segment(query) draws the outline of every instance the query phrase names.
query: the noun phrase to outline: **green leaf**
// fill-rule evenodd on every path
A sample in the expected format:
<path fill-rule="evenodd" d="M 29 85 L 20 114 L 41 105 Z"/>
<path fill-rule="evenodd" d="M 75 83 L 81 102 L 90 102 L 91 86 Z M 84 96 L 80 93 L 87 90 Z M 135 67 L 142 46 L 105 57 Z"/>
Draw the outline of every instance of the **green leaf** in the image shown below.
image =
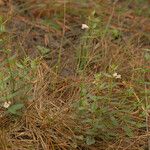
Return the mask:
<path fill-rule="evenodd" d="M 112 122 L 112 123 L 114 126 L 118 126 L 118 122 L 116 118 L 113 116 L 110 117 L 110 118 Z"/>
<path fill-rule="evenodd" d="M 24 69 L 24 66 L 20 63 L 16 62 L 16 66 L 22 69 Z"/>
<path fill-rule="evenodd" d="M 124 132 L 125 131 L 127 136 L 132 137 L 133 137 L 133 133 L 131 129 L 127 126 L 125 126 L 124 128 Z"/>
<path fill-rule="evenodd" d="M 2 24 L 3 20 L 3 18 L 4 17 L 0 16 L 0 24 Z"/>
<path fill-rule="evenodd" d="M 150 54 L 148 52 L 145 54 L 145 58 L 147 61 L 150 60 Z"/>
<path fill-rule="evenodd" d="M 51 27 L 56 30 L 60 30 L 61 28 L 58 24 L 48 19 L 46 19 L 41 22 L 45 25 L 47 25 Z"/>
<path fill-rule="evenodd" d="M 98 107 L 98 106 L 96 102 L 94 102 L 91 107 L 92 112 L 96 112 L 96 111 Z"/>
<path fill-rule="evenodd" d="M 32 69 L 36 69 L 37 65 L 38 65 L 36 61 L 31 61 L 31 67 Z"/>
<path fill-rule="evenodd" d="M 118 38 L 120 35 L 121 34 L 119 30 L 115 29 L 113 29 L 112 32 L 112 34 L 114 38 Z"/>
<path fill-rule="evenodd" d="M 0 44 L 1 46 L 4 42 L 1 38 L 0 40 Z"/>
<path fill-rule="evenodd" d="M 24 107 L 24 104 L 20 104 L 22 103 L 18 104 L 20 103 L 16 104 L 15 104 L 9 107 L 7 111 L 10 113 L 15 115 L 19 113 L 18 112 L 16 112 Z"/>
<path fill-rule="evenodd" d="M 86 144 L 89 145 L 95 144 L 95 140 L 94 137 L 88 136 L 86 138 Z"/>
<path fill-rule="evenodd" d="M 1 24 L 0 27 L 0 33 L 2 33 L 6 31 L 5 26 Z"/>
<path fill-rule="evenodd" d="M 49 51 L 50 53 L 50 49 L 46 48 L 42 46 L 37 46 L 38 49 L 42 55 L 44 55 L 48 53 Z"/>
<path fill-rule="evenodd" d="M 12 60 L 16 59 L 16 55 L 14 55 L 6 59 L 1 63 L 0 62 L 0 67 L 2 67 L 3 66 L 9 62 L 14 61 Z M 7 54 L 7 50 L 3 51 L 5 50 L 2 51 Z"/>
<path fill-rule="evenodd" d="M 87 96 L 92 100 L 95 101 L 99 100 L 101 98 L 99 96 L 95 96 L 95 95 L 88 94 Z"/>

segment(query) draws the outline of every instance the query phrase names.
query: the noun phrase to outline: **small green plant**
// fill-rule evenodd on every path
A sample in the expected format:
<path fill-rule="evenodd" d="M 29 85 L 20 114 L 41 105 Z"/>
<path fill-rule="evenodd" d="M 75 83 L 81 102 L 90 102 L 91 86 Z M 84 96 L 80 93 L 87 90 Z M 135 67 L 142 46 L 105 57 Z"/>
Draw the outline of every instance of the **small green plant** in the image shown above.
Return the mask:
<path fill-rule="evenodd" d="M 33 85 L 36 79 L 38 66 L 38 59 L 32 60 L 28 57 L 22 59 L 16 58 L 18 57 L 14 54 L 11 53 L 13 52 L 9 49 L 6 49 L 4 39 L 7 37 L 5 36 L 5 38 L 0 39 L 0 54 L 1 52 L 0 61 L 1 59 L 0 66 L 0 106 L 6 108 L 6 111 L 9 113 L 16 115 L 21 108 L 23 108 L 25 100 L 28 100 L 29 97 L 30 99 L 32 95 Z M 0 34 L 2 35 L 1 37 L 6 34 L 5 33 L 6 29 L 5 28 L 4 22 L 2 17 L 0 17 Z"/>
<path fill-rule="evenodd" d="M 95 143 L 95 138 L 108 139 L 114 137 L 112 136 L 117 136 L 117 133 L 116 133 L 112 130 L 113 128 L 118 126 L 119 124 L 119 123 L 115 115 L 116 111 L 112 112 L 108 104 L 107 106 L 107 101 L 110 101 L 109 97 L 105 96 L 99 96 L 91 94 L 87 89 L 87 88 L 82 86 L 81 89 L 81 97 L 76 106 L 77 110 L 77 115 L 79 118 L 80 122 L 84 127 L 84 139 L 86 143 L 86 144 L 90 145 Z M 82 131 L 79 132 L 82 133 Z M 107 132 L 110 131 L 112 132 Z"/>
<path fill-rule="evenodd" d="M 114 29 L 110 30 L 110 31 L 112 35 L 113 39 L 119 39 L 117 38 L 121 37 L 121 32 L 120 31 L 116 29 Z"/>
<path fill-rule="evenodd" d="M 92 48 L 94 43 L 92 42 L 103 35 L 103 27 L 101 21 L 101 17 L 95 17 L 95 12 L 94 10 L 90 16 L 89 15 L 88 22 L 88 29 L 86 29 L 82 32 L 84 32 L 81 38 L 79 46 L 76 57 L 77 57 L 77 72 L 83 72 L 86 68 L 88 65 L 90 58 L 90 56 L 92 52 Z"/>
<path fill-rule="evenodd" d="M 34 81 L 35 82 L 37 74 L 38 62 L 38 60 L 32 60 L 28 57 L 23 59 L 24 60 L 18 60 L 18 59 L 15 54 L 11 56 L 11 51 L 9 50 L 4 50 L 4 49 L 0 51 L 4 53 L 4 60 L 0 65 L 0 102 L 2 107 L 5 103 L 6 102 L 10 102 L 11 107 L 8 107 L 8 112 L 13 114 L 17 114 L 17 110 L 21 109 L 23 106 L 24 100 L 27 100 L 32 94 L 31 95 Z"/>
<path fill-rule="evenodd" d="M 6 31 L 4 23 L 3 18 L 4 17 L 0 16 L 0 34 L 5 32 Z"/>
<path fill-rule="evenodd" d="M 131 89 L 125 88 L 119 91 L 117 82 L 121 79 L 114 76 L 112 68 L 117 69 L 113 64 L 110 70 L 111 73 L 103 73 L 95 74 L 94 79 L 94 81 L 90 84 L 84 84 L 86 83 L 81 84 L 80 89 L 80 98 L 75 105 L 76 115 L 76 119 L 79 120 L 79 124 L 84 128 L 80 129 L 77 129 L 81 135 L 82 132 L 84 138 L 83 138 L 86 144 L 89 145 L 94 144 L 98 139 L 105 140 L 112 140 L 117 139 L 121 136 L 133 137 L 134 135 L 134 128 L 144 127 L 145 125 L 146 124 L 140 121 L 139 122 L 134 120 L 132 114 L 136 108 L 141 106 L 141 103 L 130 100 L 133 99 L 134 93 L 134 89 Z M 119 129 L 121 133 L 118 132 Z"/>
<path fill-rule="evenodd" d="M 50 51 L 51 50 L 47 48 L 42 46 L 37 46 L 37 48 L 41 56 L 44 56 L 42 57 L 46 58 L 48 54 Z"/>

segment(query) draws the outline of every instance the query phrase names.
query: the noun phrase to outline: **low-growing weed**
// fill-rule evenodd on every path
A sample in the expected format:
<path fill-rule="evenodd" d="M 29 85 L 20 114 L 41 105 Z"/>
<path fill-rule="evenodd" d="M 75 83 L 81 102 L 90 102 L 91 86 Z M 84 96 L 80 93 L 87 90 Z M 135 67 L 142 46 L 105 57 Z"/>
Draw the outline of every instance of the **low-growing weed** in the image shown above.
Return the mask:
<path fill-rule="evenodd" d="M 23 102 L 24 104 L 24 100 L 28 100 L 29 96 L 31 99 L 33 85 L 36 81 L 37 71 L 38 61 L 36 60 L 31 60 L 29 57 L 19 61 L 15 55 L 11 56 L 7 54 L 11 51 L 7 50 L 3 50 L 3 53 L 6 53 L 5 61 L 2 62 L 0 66 L 0 102 L 2 103 L 1 105 L 2 107 L 5 102 L 11 102 L 10 106 L 11 105 L 15 105 L 14 106 L 8 107 L 8 112 L 15 114 L 17 112 L 13 110 L 15 109 L 16 111 L 17 109 L 21 108 L 22 104 Z M 21 104 L 17 104 L 20 103 L 21 103 Z"/>
<path fill-rule="evenodd" d="M 8 49 L 5 49 L 4 45 L 2 45 L 0 51 L 1 55 L 0 70 L 0 106 L 6 108 L 9 113 L 13 114 L 17 114 L 17 111 L 21 109 L 24 105 L 24 102 L 30 98 L 31 98 L 32 94 L 33 90 L 32 92 L 33 85 L 36 81 L 38 65 L 38 59 L 32 60 L 28 57 L 21 59 L 17 58 L 16 54 L 12 54 L 12 50 Z M 0 33 L 6 32 L 4 31 L 5 27 L 3 24 L 2 18 L 0 18 Z M 5 43 L 2 38 L 1 40 L 1 44 Z"/>
<path fill-rule="evenodd" d="M 82 128 L 78 129 L 77 129 L 79 134 L 83 134 L 84 140 L 88 145 L 94 144 L 97 140 L 112 140 L 120 138 L 122 136 L 133 137 L 134 135 L 135 128 L 139 128 L 144 127 L 146 126 L 144 122 L 134 120 L 134 116 L 132 115 L 137 108 L 143 106 L 143 103 L 142 103 L 135 101 L 134 94 L 134 89 L 125 88 L 119 89 L 119 83 L 117 83 L 117 79 L 112 75 L 108 73 L 100 73 L 95 75 L 94 80 L 92 83 L 85 84 L 85 83 L 81 84 L 80 89 L 80 99 L 76 102 L 75 106 L 76 114 L 76 119 L 80 122 L 78 122 Z"/>

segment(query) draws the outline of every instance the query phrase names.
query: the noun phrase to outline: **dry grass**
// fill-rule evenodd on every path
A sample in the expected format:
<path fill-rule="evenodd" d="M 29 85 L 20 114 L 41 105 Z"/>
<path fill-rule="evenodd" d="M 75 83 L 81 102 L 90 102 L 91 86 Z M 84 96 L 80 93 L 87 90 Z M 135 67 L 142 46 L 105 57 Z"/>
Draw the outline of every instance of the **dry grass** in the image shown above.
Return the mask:
<path fill-rule="evenodd" d="M 25 101 L 25 107 L 22 112 L 22 116 L 5 115 L 0 118 L 0 150 L 7 150 L 68 150 L 72 149 L 87 150 L 145 150 L 148 146 L 148 137 L 150 136 L 149 127 L 149 115 L 143 115 L 144 112 L 148 112 L 149 96 L 142 93 L 149 90 L 149 80 L 149 71 L 141 72 L 138 68 L 143 68 L 149 70 L 150 62 L 145 60 L 144 57 L 150 47 L 150 24 L 148 8 L 149 2 L 145 0 L 140 4 L 136 0 L 132 2 L 128 1 L 119 1 L 115 4 L 111 1 L 98 0 L 81 3 L 77 1 L 63 2 L 65 1 L 50 1 L 31 0 L 23 1 L 15 0 L 6 2 L 6 7 L 0 0 L 0 15 L 5 18 L 5 22 L 8 32 L 0 35 L 2 39 L 7 39 L 4 47 L 8 49 L 13 49 L 12 53 L 17 55 L 18 59 L 28 56 L 32 58 L 40 57 L 40 64 L 37 71 L 37 77 L 33 85 L 32 93 L 32 97 L 29 101 Z M 87 116 L 88 119 L 88 113 L 80 116 L 75 106 L 85 95 L 81 96 L 82 89 L 81 85 L 85 86 L 90 95 L 109 97 L 110 101 L 101 101 L 98 105 L 101 109 L 108 108 L 108 115 L 105 119 L 109 121 L 108 116 L 112 113 L 119 121 L 119 127 L 110 128 L 102 132 L 102 136 L 99 134 L 95 136 L 96 143 L 89 146 L 82 140 L 81 135 L 86 137 L 87 131 L 90 130 L 91 126 L 82 122 Z M 99 81 L 95 81 L 95 75 L 101 72 L 111 74 L 116 70 L 123 78 L 119 80 L 112 80 L 108 77 L 104 75 Z M 39 45 L 51 50 L 42 58 L 37 49 Z M 81 31 L 81 24 L 86 22 L 89 24 L 91 29 L 93 25 L 97 26 L 89 31 Z M 99 89 L 95 83 L 101 84 L 104 83 L 108 85 L 115 84 L 115 88 L 111 88 Z M 127 136 L 123 129 L 126 124 L 133 132 L 135 136 Z M 104 136 L 111 132 L 115 133 L 118 136 L 109 140 Z M 145 123 L 148 127 L 136 127 L 137 123 Z M 51 25 L 42 22 L 48 18 L 52 19 Z M 86 55 L 84 52 L 79 56 L 77 51 L 86 49 Z M 122 118 L 127 115 L 131 122 L 127 122 Z M 118 67 L 113 71 L 113 65 Z M 96 115 L 94 114 L 91 118 L 94 120 Z M 6 113 L 1 107 L 1 112 Z M 142 80 L 144 84 L 137 82 Z M 92 14 L 95 8 L 95 15 Z M 78 10 L 74 9 L 76 6 Z M 83 63 L 82 67 L 79 65 Z"/>

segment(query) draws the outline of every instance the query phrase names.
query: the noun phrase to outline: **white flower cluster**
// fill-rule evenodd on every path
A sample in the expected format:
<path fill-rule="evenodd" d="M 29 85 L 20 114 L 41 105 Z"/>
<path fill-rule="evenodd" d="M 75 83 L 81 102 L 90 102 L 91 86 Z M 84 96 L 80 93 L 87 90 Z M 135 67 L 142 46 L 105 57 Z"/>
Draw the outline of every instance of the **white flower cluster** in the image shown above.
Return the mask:
<path fill-rule="evenodd" d="M 6 101 L 8 102 L 4 102 L 3 106 L 4 108 L 8 108 L 11 104 L 11 101 Z"/>
<path fill-rule="evenodd" d="M 82 24 L 81 29 L 85 30 L 83 29 L 89 29 L 89 26 L 85 24 Z"/>
<path fill-rule="evenodd" d="M 121 79 L 121 75 L 115 72 L 113 75 L 113 77 L 117 79 Z"/>

